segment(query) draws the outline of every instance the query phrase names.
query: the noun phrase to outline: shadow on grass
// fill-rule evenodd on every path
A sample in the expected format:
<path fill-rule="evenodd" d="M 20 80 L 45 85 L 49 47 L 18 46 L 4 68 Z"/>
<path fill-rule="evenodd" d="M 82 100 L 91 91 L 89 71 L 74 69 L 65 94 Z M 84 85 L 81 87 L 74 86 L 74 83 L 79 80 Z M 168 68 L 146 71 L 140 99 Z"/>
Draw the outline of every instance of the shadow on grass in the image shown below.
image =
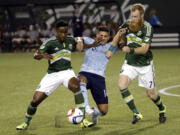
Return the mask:
<path fill-rule="evenodd" d="M 85 134 L 90 133 L 101 129 L 101 127 L 90 127 L 92 128 L 87 128 L 81 129 L 77 131 L 73 132 L 75 131 L 72 131 L 67 133 L 59 134 L 55 134 L 58 135 L 87 135 Z"/>
<path fill-rule="evenodd" d="M 144 131 L 152 129 L 155 127 L 156 127 L 161 124 L 158 123 L 150 126 L 149 126 L 141 128 L 130 128 L 121 130 L 121 129 L 114 131 L 109 132 L 104 134 L 105 135 L 134 135 L 142 133 Z"/>
<path fill-rule="evenodd" d="M 29 133 L 29 131 L 27 130 L 19 130 L 17 134 L 18 135 L 38 135 L 36 134 Z"/>

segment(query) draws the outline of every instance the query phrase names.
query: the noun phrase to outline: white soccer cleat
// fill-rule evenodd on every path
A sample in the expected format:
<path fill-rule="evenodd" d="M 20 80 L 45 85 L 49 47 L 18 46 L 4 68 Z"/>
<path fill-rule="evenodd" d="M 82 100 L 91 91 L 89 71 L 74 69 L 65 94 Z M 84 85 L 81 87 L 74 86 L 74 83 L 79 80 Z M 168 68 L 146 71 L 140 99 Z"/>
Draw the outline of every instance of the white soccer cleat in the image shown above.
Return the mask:
<path fill-rule="evenodd" d="M 93 116 L 94 111 L 90 106 L 86 106 L 85 109 L 86 113 L 91 116 Z"/>

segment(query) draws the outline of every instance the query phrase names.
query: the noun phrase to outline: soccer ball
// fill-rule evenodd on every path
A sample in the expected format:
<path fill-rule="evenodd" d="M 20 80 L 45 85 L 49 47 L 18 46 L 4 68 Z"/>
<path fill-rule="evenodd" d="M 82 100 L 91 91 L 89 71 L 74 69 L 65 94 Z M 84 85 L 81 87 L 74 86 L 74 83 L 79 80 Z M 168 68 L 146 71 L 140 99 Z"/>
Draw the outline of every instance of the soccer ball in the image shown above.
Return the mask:
<path fill-rule="evenodd" d="M 80 109 L 76 108 L 73 108 L 69 110 L 67 114 L 67 117 L 69 122 L 74 124 L 78 124 L 82 122 L 84 116 L 82 111 Z"/>

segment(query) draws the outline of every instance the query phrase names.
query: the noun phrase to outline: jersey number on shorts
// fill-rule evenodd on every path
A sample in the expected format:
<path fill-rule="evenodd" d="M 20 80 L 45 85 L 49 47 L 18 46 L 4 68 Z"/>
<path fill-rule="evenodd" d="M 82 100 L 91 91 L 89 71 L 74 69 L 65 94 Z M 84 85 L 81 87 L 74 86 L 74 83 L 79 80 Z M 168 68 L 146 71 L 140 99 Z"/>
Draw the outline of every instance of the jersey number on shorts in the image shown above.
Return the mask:
<path fill-rule="evenodd" d="M 150 89 L 152 86 L 153 81 L 149 81 L 150 85 Z"/>

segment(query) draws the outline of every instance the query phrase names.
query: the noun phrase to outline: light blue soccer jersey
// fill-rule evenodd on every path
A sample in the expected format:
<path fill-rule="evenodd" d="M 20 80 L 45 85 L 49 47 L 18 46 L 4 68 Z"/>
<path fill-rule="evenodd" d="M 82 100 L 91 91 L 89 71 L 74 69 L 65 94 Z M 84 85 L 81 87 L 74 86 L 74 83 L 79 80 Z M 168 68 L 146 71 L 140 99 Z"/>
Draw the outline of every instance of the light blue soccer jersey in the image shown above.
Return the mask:
<path fill-rule="evenodd" d="M 105 77 L 105 71 L 107 64 L 109 60 L 106 56 L 106 53 L 111 45 L 111 42 L 109 42 L 109 43 L 95 47 L 89 48 L 85 50 L 85 54 L 84 61 L 81 67 L 80 72 L 85 71 L 83 72 L 88 72 L 92 73 Z M 94 39 L 87 37 L 83 37 L 84 43 L 87 44 L 92 44 L 94 41 Z"/>

